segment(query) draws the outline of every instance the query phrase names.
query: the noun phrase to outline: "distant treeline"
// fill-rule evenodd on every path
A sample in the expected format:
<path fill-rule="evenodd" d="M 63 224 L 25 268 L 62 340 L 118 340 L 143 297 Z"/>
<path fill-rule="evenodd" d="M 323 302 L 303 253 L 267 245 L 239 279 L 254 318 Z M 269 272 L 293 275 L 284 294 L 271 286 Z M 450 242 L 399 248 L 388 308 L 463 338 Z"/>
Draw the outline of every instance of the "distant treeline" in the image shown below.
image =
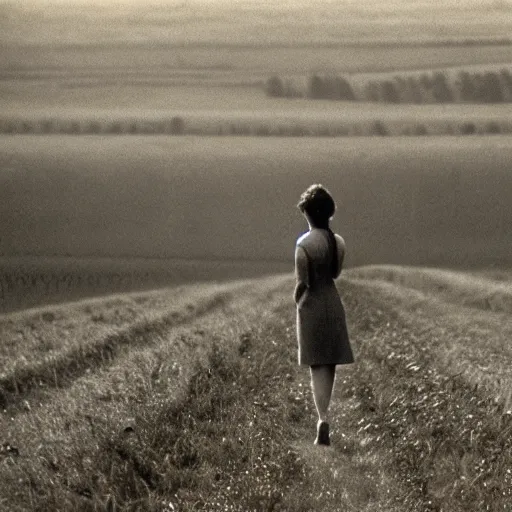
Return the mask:
<path fill-rule="evenodd" d="M 215 121 L 191 119 L 176 116 L 168 119 L 151 118 L 131 119 L 52 119 L 0 118 L 0 135 L 52 135 L 95 136 L 165 135 L 172 136 L 190 135 L 203 136 L 254 136 L 277 137 L 342 137 L 346 136 L 447 135 L 496 134 L 512 133 L 512 121 L 501 119 L 464 119 L 456 120 L 434 119 L 423 122 L 417 122 L 410 118 L 381 120 L 377 118 L 361 120 L 360 122 L 335 120 L 302 120 L 246 119 L 242 118 L 237 120 L 219 119 Z M 340 90 L 345 94 L 344 98 L 349 99 L 349 91 L 344 84 Z"/>
<path fill-rule="evenodd" d="M 333 100 L 423 104 L 424 103 L 495 103 L 512 102 L 512 72 L 505 68 L 498 71 L 481 71 L 477 72 L 461 71 L 455 74 L 447 71 L 438 71 L 413 75 L 377 78 L 373 77 L 362 83 L 354 84 L 349 78 L 344 76 L 315 74 L 310 77 L 305 87 L 290 79 L 284 79 L 276 75 L 269 78 L 265 85 L 265 92 L 270 97 L 287 97 L 291 98 L 302 97 L 313 99 L 328 99 Z"/>

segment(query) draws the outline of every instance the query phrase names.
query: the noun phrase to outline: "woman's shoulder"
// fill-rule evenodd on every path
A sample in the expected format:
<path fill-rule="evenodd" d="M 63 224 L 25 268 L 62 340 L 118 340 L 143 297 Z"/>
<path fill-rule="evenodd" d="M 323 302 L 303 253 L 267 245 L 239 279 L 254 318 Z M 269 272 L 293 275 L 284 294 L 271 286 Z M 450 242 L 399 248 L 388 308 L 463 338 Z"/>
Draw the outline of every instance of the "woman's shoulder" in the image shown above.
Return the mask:
<path fill-rule="evenodd" d="M 309 231 L 308 231 L 299 236 L 296 242 L 297 247 L 298 246 L 302 243 L 306 241 L 311 232 Z"/>
<path fill-rule="evenodd" d="M 344 238 L 340 235 L 339 234 L 335 234 L 335 239 L 337 244 L 338 250 L 345 251 L 346 246 Z"/>
<path fill-rule="evenodd" d="M 334 235 L 337 242 L 343 245 L 345 245 L 345 241 L 343 237 L 337 233 Z"/>

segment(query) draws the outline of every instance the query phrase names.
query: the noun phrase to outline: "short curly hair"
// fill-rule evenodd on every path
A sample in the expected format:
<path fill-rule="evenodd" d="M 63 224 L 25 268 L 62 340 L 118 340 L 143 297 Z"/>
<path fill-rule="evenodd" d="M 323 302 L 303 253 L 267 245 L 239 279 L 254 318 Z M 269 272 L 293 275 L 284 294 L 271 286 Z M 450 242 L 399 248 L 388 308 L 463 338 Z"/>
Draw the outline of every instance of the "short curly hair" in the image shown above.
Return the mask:
<path fill-rule="evenodd" d="M 304 191 L 301 196 L 297 206 L 302 213 L 306 213 L 313 223 L 318 227 L 324 227 L 328 226 L 330 220 L 335 213 L 336 207 L 334 200 L 328 190 L 322 184 L 313 184 Z"/>

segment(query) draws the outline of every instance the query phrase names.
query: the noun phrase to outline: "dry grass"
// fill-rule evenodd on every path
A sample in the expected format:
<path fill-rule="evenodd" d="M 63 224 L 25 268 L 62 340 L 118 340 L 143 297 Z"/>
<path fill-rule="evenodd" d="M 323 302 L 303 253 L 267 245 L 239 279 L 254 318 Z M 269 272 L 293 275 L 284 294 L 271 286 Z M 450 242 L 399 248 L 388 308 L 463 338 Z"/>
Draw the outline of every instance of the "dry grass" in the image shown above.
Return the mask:
<path fill-rule="evenodd" d="M 476 381 L 459 371 L 461 367 L 476 368 L 478 364 L 489 362 L 489 374 L 495 365 L 488 357 L 487 342 L 474 327 L 485 320 L 488 329 L 503 340 L 508 336 L 501 330 L 500 319 L 489 312 L 479 315 L 459 306 L 457 315 L 452 314 L 455 306 L 445 303 L 429 308 L 433 297 L 422 298 L 395 286 L 391 287 L 369 281 L 360 281 L 353 284 L 356 288 L 349 296 L 358 299 L 356 303 L 367 308 L 368 313 L 357 318 L 357 322 L 363 330 L 358 388 L 363 404 L 364 422 L 361 427 L 368 437 L 368 442 L 388 446 L 392 457 L 403 479 L 411 484 L 410 494 L 406 498 L 407 510 L 449 510 L 453 511 L 492 510 L 509 510 L 511 482 L 509 466 L 511 453 L 509 434 L 512 420 L 505 397 L 498 398 L 494 390 L 484 385 L 482 373 Z M 446 359 L 446 351 L 458 346 L 458 358 Z M 510 365 L 510 354 L 502 351 L 501 358 Z M 479 352 L 480 359 L 474 360 L 470 355 Z M 446 316 L 441 313 L 442 308 L 451 310 Z M 505 388 L 511 384 L 503 382 Z"/>
<path fill-rule="evenodd" d="M 487 311 L 512 314 L 512 282 L 506 273 L 502 273 L 502 280 L 497 281 L 477 276 L 473 273 L 434 268 L 424 268 L 388 265 L 374 265 L 351 270 L 349 275 L 353 278 L 364 279 L 370 279 L 387 282 L 403 287 L 417 290 L 435 298 L 461 306 L 475 307 Z"/>
<path fill-rule="evenodd" d="M 266 510 L 399 512 L 509 510 L 512 418 L 503 399 L 496 399 L 487 386 L 477 386 L 442 358 L 446 342 L 476 349 L 488 346 L 474 329 L 483 323 L 499 336 L 498 313 L 458 304 L 454 294 L 433 299 L 431 294 L 383 281 L 368 269 L 368 279 L 348 275 L 339 282 L 346 306 L 358 364 L 339 368 L 332 413 L 332 448 L 325 450 L 312 447 L 315 422 L 307 372 L 296 366 L 292 277 L 257 280 L 233 290 L 221 307 L 167 331 L 155 330 L 151 345 L 135 346 L 62 388 L 49 390 L 40 403 L 27 401 L 26 411 L 13 409 L 1 418 L 4 445 L 0 454 L 3 486 L 0 495 L 0 510 Z M 468 357 L 462 362 L 469 367 L 477 364 Z M 511 355 L 504 351 L 501 357 L 510 364 Z M 459 275 L 461 284 L 469 276 Z M 451 284 L 458 276 L 450 274 Z"/>
<path fill-rule="evenodd" d="M 210 287 L 193 288 L 184 290 L 172 289 L 159 297 L 160 301 L 165 298 L 168 306 L 164 309 L 161 305 L 160 311 L 154 307 L 134 308 L 135 304 L 124 303 L 116 298 L 108 299 L 99 313 L 86 303 L 82 305 L 78 315 L 73 314 L 73 308 L 46 309 L 39 314 L 18 314 L 4 317 L 1 324 L 1 337 L 6 341 L 1 345 L 0 363 L 4 369 L 0 375 L 0 407 L 5 408 L 19 403 L 34 390 L 63 387 L 80 376 L 102 365 L 108 365 L 124 351 L 139 346 L 150 345 L 156 336 L 163 337 L 167 331 L 193 318 L 199 318 L 211 311 L 221 307 L 229 296 L 229 291 L 237 288 L 215 285 Z M 138 300 L 144 300 L 146 296 L 139 296 Z"/>
<path fill-rule="evenodd" d="M 498 282 L 473 274 L 434 269 L 419 269 L 375 266 L 356 270 L 350 273 L 351 277 L 374 280 L 374 287 L 380 291 L 407 322 L 413 322 L 427 334 L 436 347 L 438 364 L 448 374 L 463 378 L 477 388 L 484 388 L 488 394 L 500 401 L 505 412 L 512 408 L 512 381 L 510 377 L 509 364 L 512 352 L 508 341 L 512 335 L 512 324 L 510 320 L 510 275 L 504 272 L 500 275 L 509 275 L 508 281 Z"/>

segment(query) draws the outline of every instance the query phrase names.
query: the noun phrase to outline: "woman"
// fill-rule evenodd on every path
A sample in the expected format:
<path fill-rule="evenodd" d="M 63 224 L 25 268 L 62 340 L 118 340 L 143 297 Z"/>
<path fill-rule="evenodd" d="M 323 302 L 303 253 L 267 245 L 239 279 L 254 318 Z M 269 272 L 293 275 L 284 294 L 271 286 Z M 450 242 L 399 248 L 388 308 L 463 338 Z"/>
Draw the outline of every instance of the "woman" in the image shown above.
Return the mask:
<path fill-rule="evenodd" d="M 299 364 L 310 366 L 313 396 L 318 414 L 316 445 L 330 445 L 329 434 L 328 410 L 334 384 L 336 365 L 354 363 L 347 330 L 344 308 L 333 280 L 340 275 L 345 252 L 345 244 L 342 237 L 332 232 L 329 226 L 329 222 L 335 212 L 335 203 L 329 192 L 322 185 L 316 184 L 311 186 L 303 193 L 297 206 L 306 218 L 310 229 L 297 240 L 295 252 L 296 287 L 294 297 L 297 307 L 297 333 L 299 353 Z"/>

